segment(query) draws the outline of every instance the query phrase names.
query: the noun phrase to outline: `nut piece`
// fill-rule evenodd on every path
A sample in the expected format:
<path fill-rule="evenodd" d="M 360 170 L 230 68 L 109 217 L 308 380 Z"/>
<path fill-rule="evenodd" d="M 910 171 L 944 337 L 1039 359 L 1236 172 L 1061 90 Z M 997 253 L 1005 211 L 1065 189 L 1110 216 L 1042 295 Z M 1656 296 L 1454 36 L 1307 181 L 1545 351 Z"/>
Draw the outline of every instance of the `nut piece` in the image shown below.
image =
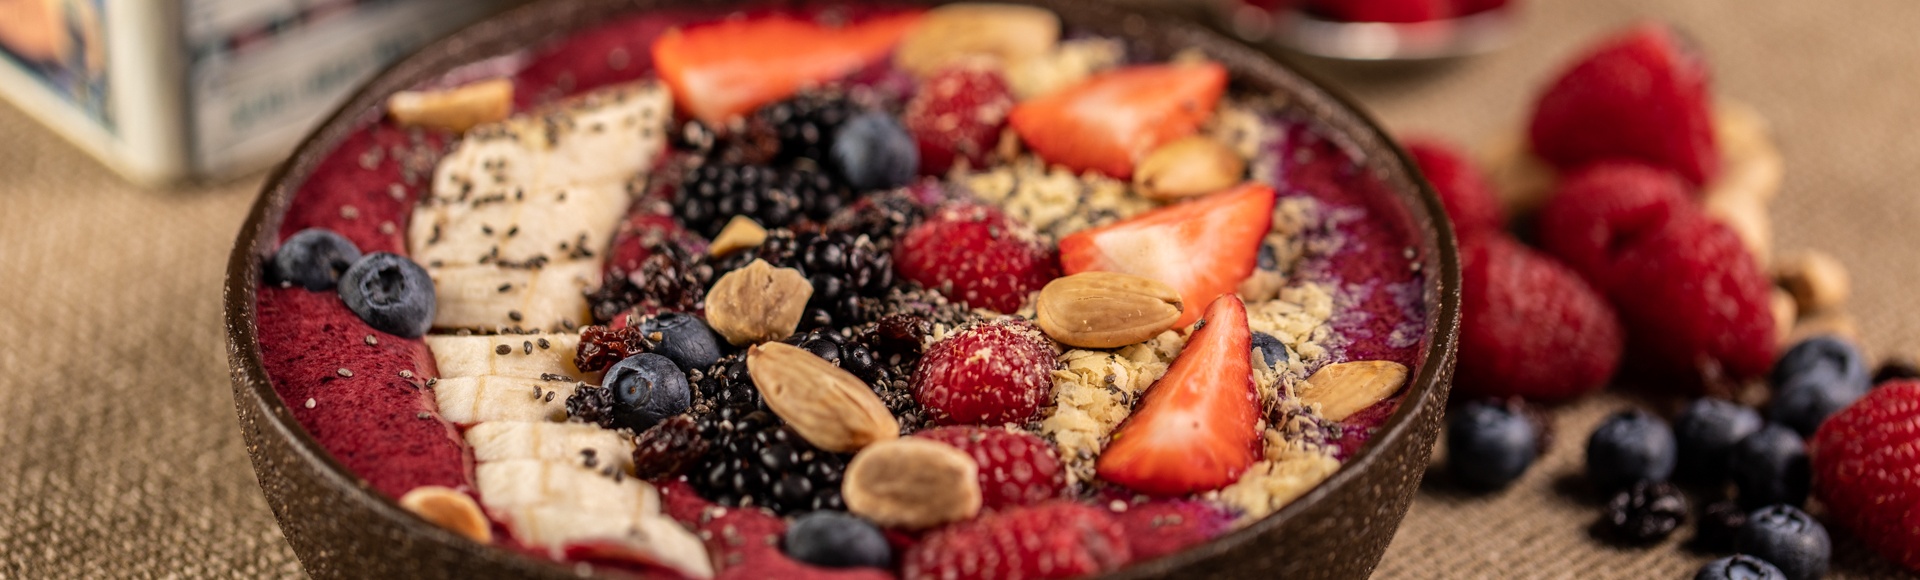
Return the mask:
<path fill-rule="evenodd" d="M 749 348 L 747 355 L 748 373 L 771 411 L 783 419 L 803 438 L 819 448 L 833 452 L 853 452 L 879 441 L 895 440 L 899 437 L 900 426 L 884 404 L 865 383 L 850 373 L 806 350 L 785 343 L 771 342 Z"/>
<path fill-rule="evenodd" d="M 1057 341 L 1074 347 L 1098 349 L 1114 348 L 1143 342 L 1172 327 L 1180 319 L 1183 309 L 1180 293 L 1165 284 L 1145 278 L 1126 274 L 1103 272 L 1086 272 L 1056 279 L 1043 288 L 1036 302 L 1036 323 L 1047 335 Z"/>
<path fill-rule="evenodd" d="M 1196 135 L 1179 139 L 1159 147 L 1142 160 L 1134 176 L 1134 186 L 1145 197 L 1161 201 L 1170 201 L 1217 192 L 1242 183 L 1246 169 L 1246 160 L 1231 148 L 1205 136 Z"/>
<path fill-rule="evenodd" d="M 1771 290 L 1770 297 L 1770 306 L 1776 325 L 1776 339 L 1783 344 L 1791 334 L 1797 322 L 1799 312 L 1796 301 L 1791 294 L 1783 289 L 1776 287 Z"/>
<path fill-rule="evenodd" d="M 1822 312 L 1836 309 L 1846 302 L 1850 294 L 1850 279 L 1846 267 L 1832 256 L 1818 251 L 1804 251 L 1783 257 L 1776 269 L 1775 276 L 1781 286 L 1791 293 L 1802 313 Z"/>
<path fill-rule="evenodd" d="M 1399 363 L 1388 361 L 1357 361 L 1328 365 L 1318 370 L 1299 388 L 1298 395 L 1303 402 L 1320 404 L 1320 416 L 1337 422 L 1386 398 L 1399 390 L 1408 378 L 1409 369 Z"/>
<path fill-rule="evenodd" d="M 978 466 L 969 455 L 949 445 L 924 439 L 904 438 L 872 445 L 856 455 L 848 465 L 843 485 L 843 496 L 849 511 L 882 526 L 921 529 L 974 517 L 982 506 L 982 494 L 978 481 Z"/>
<path fill-rule="evenodd" d="M 895 54 L 895 64 L 923 78 L 956 61 L 973 57 L 990 57 L 1004 64 L 1018 62 L 1044 55 L 1052 51 L 1058 41 L 1061 27 L 1057 16 L 1045 9 L 1002 4 L 961 3 L 942 6 L 927 12 L 916 29 L 903 39 Z"/>
<path fill-rule="evenodd" d="M 708 323 L 733 345 L 740 346 L 779 339 L 794 334 L 813 289 L 803 275 L 791 268 L 774 268 L 763 260 L 757 259 L 748 265 L 720 278 L 709 291 L 707 298 Z"/>
<path fill-rule="evenodd" d="M 713 240 L 709 248 L 709 254 L 716 257 L 723 257 L 743 250 L 760 246 L 766 240 L 767 232 L 763 227 L 752 219 L 741 215 L 736 215 L 728 222 Z"/>
<path fill-rule="evenodd" d="M 399 503 L 402 507 L 418 515 L 429 522 L 484 544 L 492 541 L 491 523 L 473 499 L 464 493 L 442 486 L 422 486 L 410 490 L 400 498 Z"/>
<path fill-rule="evenodd" d="M 506 78 L 497 78 L 443 90 L 429 91 L 400 91 L 388 98 L 387 105 L 388 113 L 400 124 L 406 126 L 420 126 L 462 133 L 477 125 L 504 120 L 511 114 L 513 95 L 513 83 Z"/>

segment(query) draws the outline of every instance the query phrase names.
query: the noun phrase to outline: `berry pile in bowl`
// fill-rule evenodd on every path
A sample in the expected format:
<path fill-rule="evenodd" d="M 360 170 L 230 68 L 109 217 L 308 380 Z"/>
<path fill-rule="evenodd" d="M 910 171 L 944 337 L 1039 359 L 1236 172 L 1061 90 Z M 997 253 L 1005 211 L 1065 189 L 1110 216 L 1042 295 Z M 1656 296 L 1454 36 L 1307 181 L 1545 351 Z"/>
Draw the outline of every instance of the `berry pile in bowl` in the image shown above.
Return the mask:
<path fill-rule="evenodd" d="M 264 490 L 310 574 L 630 574 L 691 577 L 1038 578 L 1181 573 L 1364 575 L 1383 551 L 1426 462 L 1451 367 L 1456 267 L 1439 200 L 1416 184 L 1407 161 L 1362 115 L 1267 59 L 1202 33 L 1087 4 L 794 4 L 725 6 L 583 0 L 534 5 L 457 35 L 396 66 L 350 102 L 273 179 L 236 251 L 229 292 L 238 404 Z"/>

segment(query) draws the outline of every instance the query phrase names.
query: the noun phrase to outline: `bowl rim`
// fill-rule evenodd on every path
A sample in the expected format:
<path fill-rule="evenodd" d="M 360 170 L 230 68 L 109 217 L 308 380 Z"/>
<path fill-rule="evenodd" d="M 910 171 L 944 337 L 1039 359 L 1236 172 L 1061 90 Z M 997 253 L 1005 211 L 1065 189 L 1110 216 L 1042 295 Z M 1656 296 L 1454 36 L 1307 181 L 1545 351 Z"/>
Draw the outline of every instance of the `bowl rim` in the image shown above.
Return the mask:
<path fill-rule="evenodd" d="M 298 460 L 322 481 L 404 531 L 439 546 L 524 565 L 556 575 L 574 576 L 575 567 L 490 544 L 480 544 L 428 522 L 371 488 L 334 458 L 295 420 L 265 371 L 257 326 L 257 302 L 263 263 L 277 245 L 278 232 L 293 200 L 317 165 L 367 122 L 384 114 L 380 105 L 389 94 L 439 77 L 453 68 L 580 33 L 596 25 L 561 16 L 573 10 L 591 9 L 611 15 L 632 16 L 651 10 L 696 9 L 720 11 L 758 5 L 873 3 L 900 5 L 938 5 L 947 0 L 605 0 L 547 0 L 504 10 L 419 47 L 362 82 L 267 175 L 230 252 L 223 293 L 229 369 L 238 408 L 253 407 L 267 418 L 265 430 L 289 443 Z M 1160 18 L 1152 8 L 1115 6 L 1100 0 L 992 0 L 1049 8 L 1068 26 L 1086 26 L 1089 21 L 1124 22 L 1125 39 L 1197 48 L 1229 67 L 1234 84 L 1251 83 L 1261 92 L 1283 93 L 1343 138 L 1360 137 L 1375 141 L 1357 145 L 1365 150 L 1388 155 L 1381 178 L 1393 198 L 1408 211 L 1412 237 L 1427 250 L 1416 265 L 1429 264 L 1423 282 L 1426 347 L 1416 355 L 1420 363 L 1397 408 L 1377 429 L 1372 437 L 1331 475 L 1286 506 L 1253 523 L 1175 553 L 1127 565 L 1102 578 L 1143 578 L 1160 576 L 1234 550 L 1291 521 L 1312 506 L 1359 482 L 1391 443 L 1411 436 L 1416 417 L 1434 405 L 1444 405 L 1458 339 L 1461 275 L 1456 237 L 1437 193 L 1389 131 L 1342 89 L 1311 73 L 1198 24 L 1175 18 Z M 1396 530 L 1405 510 L 1392 514 Z M 1424 477 L 1425 465 L 1416 466 L 1415 478 Z M 264 477 L 255 460 L 256 477 Z M 509 46 L 500 54 L 486 52 Z"/>

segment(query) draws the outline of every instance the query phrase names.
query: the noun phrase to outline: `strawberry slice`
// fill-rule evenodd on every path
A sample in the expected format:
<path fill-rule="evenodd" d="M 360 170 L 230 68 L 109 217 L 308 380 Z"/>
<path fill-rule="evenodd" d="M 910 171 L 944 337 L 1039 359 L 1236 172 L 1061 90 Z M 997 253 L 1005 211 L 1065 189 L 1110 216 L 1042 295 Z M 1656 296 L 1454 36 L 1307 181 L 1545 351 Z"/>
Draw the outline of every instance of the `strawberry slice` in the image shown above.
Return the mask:
<path fill-rule="evenodd" d="M 719 126 L 729 119 L 790 96 L 803 86 L 839 79 L 883 58 L 918 23 L 920 14 L 916 12 L 876 18 L 839 28 L 826 27 L 812 21 L 783 16 L 725 21 L 666 32 L 653 44 L 652 51 L 657 74 L 672 88 L 678 106 L 709 126 Z"/>
<path fill-rule="evenodd" d="M 1136 162 L 1161 144 L 1192 134 L 1211 115 L 1227 83 L 1227 71 L 1217 63 L 1137 66 L 1101 74 L 1083 83 L 1022 103 L 1013 110 L 1009 121 L 1022 140 L 1047 161 L 1078 171 L 1098 171 L 1122 180 L 1130 178 Z"/>
<path fill-rule="evenodd" d="M 1139 492 L 1157 495 L 1178 495 L 1215 490 L 1232 483 L 1258 458 L 1260 410 L 1251 369 L 1251 338 L 1245 306 L 1237 295 L 1225 295 L 1206 308 L 1206 324 L 1196 331 L 1162 378 L 1148 388 L 1136 411 L 1118 428 L 1095 464 L 1099 477 Z"/>
<path fill-rule="evenodd" d="M 1269 186 L 1249 183 L 1238 188 L 1148 212 L 1121 222 L 1072 234 L 1058 242 L 1063 270 L 1069 275 L 1089 271 L 1119 272 L 1154 279 L 1179 290 L 1186 308 L 1176 327 L 1183 327 L 1199 317 L 1198 305 L 1209 303 L 1221 295 L 1231 293 L 1255 270 L 1262 241 L 1270 229 L 1276 194 Z"/>

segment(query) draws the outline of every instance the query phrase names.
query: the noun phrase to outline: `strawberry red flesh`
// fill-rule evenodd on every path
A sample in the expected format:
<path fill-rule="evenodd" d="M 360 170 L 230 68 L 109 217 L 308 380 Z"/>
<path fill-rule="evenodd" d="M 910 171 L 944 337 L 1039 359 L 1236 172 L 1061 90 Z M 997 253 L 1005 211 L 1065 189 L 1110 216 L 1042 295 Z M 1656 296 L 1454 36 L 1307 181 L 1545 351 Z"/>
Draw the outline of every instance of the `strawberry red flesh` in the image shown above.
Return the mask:
<path fill-rule="evenodd" d="M 836 29 L 786 15 L 740 20 L 728 20 L 666 32 L 651 47 L 656 69 L 675 94 L 676 106 L 711 126 L 721 126 L 729 119 L 790 96 L 806 85 L 828 82 L 849 75 L 882 58 L 918 23 L 919 13 L 879 17 Z"/>
<path fill-rule="evenodd" d="M 1180 291 L 1185 308 L 1178 325 L 1183 327 L 1199 317 L 1200 307 L 1236 289 L 1257 267 L 1259 249 L 1271 227 L 1276 194 L 1265 185 L 1250 184 L 1228 191 L 1148 212 L 1118 223 L 1075 233 L 1059 241 L 1061 265 L 1067 275 L 1090 271 L 1120 272 L 1157 280 Z"/>
<path fill-rule="evenodd" d="M 1236 295 L 1225 295 L 1206 308 L 1205 324 L 1196 331 L 1162 378 L 1149 387 L 1135 412 L 1117 429 L 1095 465 L 1100 478 L 1142 493 L 1157 495 L 1181 495 L 1218 489 L 1235 481 L 1258 457 L 1258 424 L 1260 410 L 1251 371 L 1251 338 L 1244 304 Z"/>
<path fill-rule="evenodd" d="M 1118 179 L 1130 179 L 1136 162 L 1161 144 L 1192 134 L 1210 117 L 1227 84 L 1227 72 L 1221 65 L 1209 63 L 1138 66 L 1101 74 L 1083 83 L 1018 104 L 1011 114 L 1010 123 L 1022 140 L 1045 160 L 1078 171 L 1097 171 Z"/>

